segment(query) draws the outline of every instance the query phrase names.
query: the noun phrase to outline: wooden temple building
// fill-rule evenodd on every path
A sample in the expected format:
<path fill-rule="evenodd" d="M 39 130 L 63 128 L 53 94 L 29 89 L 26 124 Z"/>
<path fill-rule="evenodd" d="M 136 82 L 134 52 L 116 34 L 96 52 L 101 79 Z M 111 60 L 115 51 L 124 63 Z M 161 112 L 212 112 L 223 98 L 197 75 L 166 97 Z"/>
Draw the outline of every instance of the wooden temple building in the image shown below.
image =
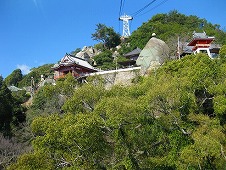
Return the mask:
<path fill-rule="evenodd" d="M 186 46 L 184 52 L 182 55 L 194 53 L 194 54 L 201 53 L 205 53 L 211 58 L 215 58 L 219 52 L 220 48 L 219 45 L 213 44 L 211 43 L 214 41 L 215 37 L 211 37 L 207 36 L 205 32 L 201 33 L 199 33 L 193 32 L 193 39 L 187 44 L 187 48 Z"/>
<path fill-rule="evenodd" d="M 79 78 L 86 75 L 90 73 L 97 72 L 98 70 L 91 66 L 86 60 L 79 57 L 74 56 L 66 53 L 66 55 L 61 59 L 59 63 L 54 65 L 52 68 L 54 71 L 54 79 L 56 80 L 60 78 L 64 78 L 68 73 L 71 73 L 73 77 L 78 78 Z"/>

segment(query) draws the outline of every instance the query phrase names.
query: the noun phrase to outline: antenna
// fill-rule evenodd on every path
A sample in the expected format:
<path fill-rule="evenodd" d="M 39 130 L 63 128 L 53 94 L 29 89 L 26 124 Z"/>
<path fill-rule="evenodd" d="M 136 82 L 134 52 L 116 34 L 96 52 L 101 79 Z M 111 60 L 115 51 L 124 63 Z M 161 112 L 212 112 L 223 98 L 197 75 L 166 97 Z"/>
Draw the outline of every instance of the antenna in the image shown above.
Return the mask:
<path fill-rule="evenodd" d="M 134 18 L 130 16 L 123 14 L 125 15 L 123 15 L 118 19 L 123 21 L 123 35 L 121 36 L 125 37 L 129 37 L 130 36 L 129 21 L 130 20 L 132 20 Z"/>

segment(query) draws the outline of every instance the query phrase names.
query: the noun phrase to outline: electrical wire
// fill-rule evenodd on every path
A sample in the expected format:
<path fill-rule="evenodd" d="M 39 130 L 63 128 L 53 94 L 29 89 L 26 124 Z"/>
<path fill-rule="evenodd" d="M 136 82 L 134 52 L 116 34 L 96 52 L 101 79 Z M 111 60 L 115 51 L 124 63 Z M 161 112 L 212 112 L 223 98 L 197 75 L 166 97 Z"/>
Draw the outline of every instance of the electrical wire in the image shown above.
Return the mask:
<path fill-rule="evenodd" d="M 120 17 L 124 8 L 125 0 L 121 0 L 120 3 L 119 16 Z"/>
<path fill-rule="evenodd" d="M 146 5 L 142 8 L 132 14 L 133 17 L 137 16 L 139 14 L 147 8 L 157 0 L 152 0 L 151 2 Z"/>
<path fill-rule="evenodd" d="M 123 0 L 121 0 L 120 3 L 119 16 L 121 15 L 122 8 Z"/>
<path fill-rule="evenodd" d="M 119 17 L 117 18 L 120 18 L 122 10 L 122 8 L 123 0 L 121 0 L 120 3 L 119 13 Z M 119 22 L 118 30 L 119 30 L 118 32 L 120 32 L 120 28 L 121 27 L 120 23 L 120 19 Z"/>
<path fill-rule="evenodd" d="M 121 0 L 120 3 L 119 16 L 119 18 L 120 18 L 124 9 L 125 0 Z M 121 25 L 120 26 L 121 21 L 119 20 L 119 31 L 120 33 L 120 29 Z"/>
<path fill-rule="evenodd" d="M 163 1 L 152 8 L 144 13 L 141 14 L 135 17 L 139 17 L 146 14 L 160 6 L 168 1 L 169 0 L 163 0 Z"/>
<path fill-rule="evenodd" d="M 125 0 L 123 0 L 122 8 L 122 12 L 123 12 L 125 3 Z"/>
<path fill-rule="evenodd" d="M 149 10 L 143 13 L 141 13 L 156 1 L 157 0 L 153 0 L 146 5 L 137 11 L 131 14 L 132 17 L 135 18 L 133 17 L 138 17 L 144 15 L 160 6 L 168 1 L 169 0 L 164 0 L 155 6 L 153 7 Z M 125 0 L 120 0 L 120 4 L 119 15 L 119 19 L 122 14 L 123 8 L 124 8 Z M 120 23 L 121 23 L 119 20 L 119 31 L 120 29 Z M 130 26 L 131 28 L 131 25 Z"/>

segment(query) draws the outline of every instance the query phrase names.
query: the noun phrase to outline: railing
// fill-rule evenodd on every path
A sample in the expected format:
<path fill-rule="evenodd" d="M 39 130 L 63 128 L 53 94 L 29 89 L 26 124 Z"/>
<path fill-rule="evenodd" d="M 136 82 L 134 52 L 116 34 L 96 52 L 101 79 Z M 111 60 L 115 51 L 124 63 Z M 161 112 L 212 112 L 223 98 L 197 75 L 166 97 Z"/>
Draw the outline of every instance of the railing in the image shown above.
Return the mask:
<path fill-rule="evenodd" d="M 84 77 L 98 75 L 107 74 L 117 72 L 131 71 L 135 70 L 139 70 L 142 68 L 140 67 L 130 67 L 132 68 L 127 68 L 114 70 L 102 71 L 100 71 L 92 73 L 83 73 L 77 74 L 79 73 L 75 74 L 77 73 L 72 74 L 74 78 L 75 77 L 77 78 L 81 77 Z M 61 78 L 66 78 L 64 77 L 68 74 L 63 74 L 65 75 L 54 75 L 54 78 L 55 80 Z"/>
<path fill-rule="evenodd" d="M 66 78 L 64 77 L 68 74 L 65 74 L 61 75 L 54 75 L 54 78 L 55 80 L 61 78 Z M 75 77 L 80 77 L 81 75 L 77 73 L 72 73 L 72 76 Z"/>
<path fill-rule="evenodd" d="M 58 76 L 54 75 L 54 78 L 55 80 L 61 78 L 65 78 L 66 75 L 56 75 Z"/>

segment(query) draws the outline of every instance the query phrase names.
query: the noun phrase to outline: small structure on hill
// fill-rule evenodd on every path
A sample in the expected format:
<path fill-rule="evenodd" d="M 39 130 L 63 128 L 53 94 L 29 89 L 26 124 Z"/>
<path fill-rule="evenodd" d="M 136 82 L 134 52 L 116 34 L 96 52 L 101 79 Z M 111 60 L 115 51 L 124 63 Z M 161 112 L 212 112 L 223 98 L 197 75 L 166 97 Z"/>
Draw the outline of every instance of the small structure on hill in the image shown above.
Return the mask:
<path fill-rule="evenodd" d="M 141 66 L 141 71 L 143 74 L 147 72 L 148 70 L 159 66 L 168 58 L 169 58 L 169 48 L 165 42 L 155 37 L 155 35 L 153 32 L 153 36 L 148 42 L 142 51 L 141 51 L 136 63 L 139 66 Z"/>
<path fill-rule="evenodd" d="M 201 53 L 206 53 L 210 58 L 214 58 L 215 57 L 218 52 L 219 54 L 219 48 L 216 48 L 216 46 L 211 46 L 211 43 L 214 41 L 215 37 L 211 37 L 207 36 L 205 32 L 201 33 L 196 33 L 194 30 L 193 35 L 193 39 L 189 42 L 187 46 L 192 48 L 192 50 L 194 54 Z"/>
<path fill-rule="evenodd" d="M 90 73 L 97 72 L 98 70 L 93 67 L 84 59 L 74 56 L 70 55 L 72 54 L 67 54 L 61 59 L 59 63 L 54 65 L 52 68 L 54 71 L 54 79 L 56 80 L 60 78 L 64 78 L 68 73 L 71 73 L 74 77 L 78 78 Z"/>
<path fill-rule="evenodd" d="M 56 83 L 52 75 L 47 76 L 43 75 L 41 75 L 41 77 L 40 81 L 37 85 L 37 88 L 42 87 L 46 84 L 50 84 L 55 85 Z"/>
<path fill-rule="evenodd" d="M 15 92 L 23 90 L 23 89 L 17 87 L 13 85 L 9 86 L 8 88 L 11 92 Z"/>
<path fill-rule="evenodd" d="M 125 67 L 130 67 L 135 65 L 136 63 L 137 58 L 138 58 L 141 51 L 142 51 L 141 49 L 137 47 L 137 48 L 126 54 L 123 56 L 128 60 L 119 62 L 119 64 L 124 66 Z"/>

